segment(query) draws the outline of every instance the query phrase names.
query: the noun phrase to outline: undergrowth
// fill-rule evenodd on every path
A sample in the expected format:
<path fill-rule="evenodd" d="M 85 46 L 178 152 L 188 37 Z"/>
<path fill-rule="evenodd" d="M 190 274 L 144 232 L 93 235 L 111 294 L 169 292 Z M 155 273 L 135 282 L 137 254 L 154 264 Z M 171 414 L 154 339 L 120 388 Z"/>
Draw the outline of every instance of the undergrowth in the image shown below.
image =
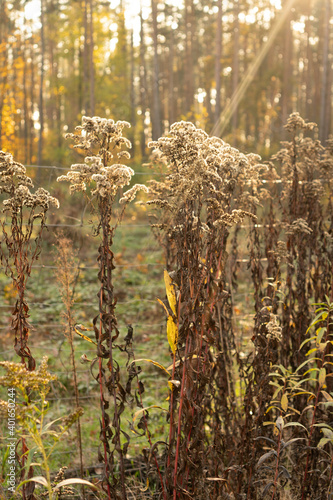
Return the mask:
<path fill-rule="evenodd" d="M 68 490 L 66 494 L 82 498 L 135 499 L 267 499 L 320 500 L 333 498 L 332 344 L 333 296 L 332 286 L 333 236 L 332 198 L 333 140 L 323 146 L 316 138 L 317 128 L 294 113 L 285 124 L 291 138 L 271 160 L 263 165 L 258 155 L 245 155 L 187 122 L 174 123 L 168 136 L 151 143 L 154 169 L 159 165 L 163 174 L 147 186 L 135 185 L 123 194 L 123 188 L 132 181 L 133 170 L 119 162 L 130 157 L 122 148 L 131 146 L 122 133 L 127 123 L 87 117 L 70 137 L 76 150 L 86 158 L 58 180 L 69 182 L 71 192 L 83 193 L 94 223 L 93 234 L 97 240 L 95 289 L 98 314 L 77 324 L 74 315 L 75 295 L 80 283 L 70 241 L 63 236 L 58 241 L 58 276 L 65 309 L 65 332 L 71 358 L 72 382 L 76 420 L 81 482 L 87 470 L 80 408 L 81 382 L 75 359 L 75 338 L 82 338 L 90 348 L 80 361 L 90 367 L 91 379 L 99 395 L 99 408 L 92 417 L 99 434 L 97 460 L 100 469 L 98 480 L 80 490 Z M 164 252 L 165 265 L 164 278 L 165 292 L 155 302 L 165 323 L 163 340 L 168 342 L 170 352 L 142 358 L 135 330 L 129 323 L 121 336 L 118 318 L 126 324 L 126 308 L 118 304 L 114 278 L 116 270 L 114 239 L 128 203 L 133 200 L 139 190 L 148 191 L 147 200 L 139 202 L 148 208 L 153 233 Z M 11 232 L 6 232 L 6 221 L 2 221 L 1 260 L 19 293 L 13 319 L 15 351 L 31 372 L 37 374 L 28 344 L 28 311 L 25 298 L 26 280 L 38 255 L 48 204 L 56 201 L 43 190 L 43 202 L 29 193 L 24 168 L 2 152 L 2 171 L 10 198 L 3 206 L 11 218 Z M 65 470 L 55 479 L 48 468 L 51 457 L 34 437 L 40 430 L 22 424 L 22 437 L 34 440 L 43 459 L 35 464 L 32 459 L 33 445 L 15 453 L 20 467 L 17 476 L 44 486 L 49 497 L 66 495 L 60 490 Z M 239 288 L 247 289 L 247 312 L 254 315 L 249 342 L 244 338 L 237 322 L 235 297 Z M 47 421 L 47 391 L 39 398 L 30 390 L 17 401 L 21 412 L 38 411 Z M 12 173 L 16 174 L 30 212 L 15 201 Z M 146 393 L 148 376 L 155 377 L 164 392 Z M 123 286 L 130 286 L 136 279 L 133 271 L 123 272 Z M 24 472 L 33 465 L 44 475 L 37 480 Z M 56 441 L 70 430 L 67 424 L 55 431 Z M 35 493 L 24 484 L 24 498 L 33 500 Z M 139 448 L 131 445 L 133 439 L 144 442 Z M 247 271 L 244 267 L 241 250 L 246 252 Z M 8 374 L 1 379 L 4 386 L 10 382 Z M 23 232 L 25 212 L 28 232 Z M 2 474 L 2 487 L 5 492 L 6 480 Z M 34 212 L 39 203 L 44 211 Z M 129 465 L 137 471 L 129 475 Z M 37 241 L 31 248 L 32 234 Z M 50 417 L 46 426 L 55 425 Z"/>

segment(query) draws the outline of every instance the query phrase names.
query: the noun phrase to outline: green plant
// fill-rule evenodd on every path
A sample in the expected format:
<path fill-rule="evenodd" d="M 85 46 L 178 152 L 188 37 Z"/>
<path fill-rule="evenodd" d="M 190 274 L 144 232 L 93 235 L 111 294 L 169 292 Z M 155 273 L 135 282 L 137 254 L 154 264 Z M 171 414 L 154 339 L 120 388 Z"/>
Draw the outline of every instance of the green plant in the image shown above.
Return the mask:
<path fill-rule="evenodd" d="M 333 403 L 332 391 L 330 387 L 332 375 L 333 315 L 333 304 L 326 296 L 326 302 L 316 304 L 315 316 L 307 331 L 308 337 L 301 343 L 301 349 L 307 347 L 306 360 L 298 366 L 294 372 L 286 369 L 283 365 L 273 366 L 273 371 L 269 374 L 272 379 L 270 383 L 275 389 L 271 403 L 266 412 L 275 412 L 277 417 L 275 422 L 265 421 L 263 425 L 273 425 L 279 440 L 274 441 L 268 436 L 261 435 L 258 439 L 264 439 L 273 447 L 259 458 L 257 465 L 258 472 L 262 471 L 264 462 L 275 460 L 275 474 L 272 478 L 266 479 L 267 483 L 263 495 L 267 493 L 272 488 L 272 500 L 277 497 L 278 481 L 286 480 L 279 486 L 284 487 L 289 480 L 296 497 L 302 500 L 315 497 L 317 491 L 327 491 L 327 499 L 332 488 L 332 477 L 333 449 L 332 444 L 333 430 L 328 417 L 331 415 Z M 286 448 L 293 444 L 297 444 L 290 458 L 288 468 L 283 463 L 283 453 Z M 283 441 L 282 435 L 291 430 L 295 435 L 287 435 L 287 440 Z M 303 433 L 303 437 L 297 437 L 299 432 Z M 272 467 L 266 467 L 268 469 L 273 473 Z M 296 463 L 293 457 L 297 457 Z"/>
<path fill-rule="evenodd" d="M 16 430 L 20 434 L 24 436 L 30 446 L 26 454 L 26 462 L 24 468 L 28 477 L 23 479 L 15 488 L 18 490 L 29 483 L 36 483 L 44 486 L 47 490 L 49 500 L 56 498 L 59 491 L 71 484 L 84 484 L 94 489 L 97 489 L 92 483 L 76 478 L 60 481 L 53 487 L 52 484 L 49 463 L 51 455 L 58 443 L 77 419 L 82 415 L 82 408 L 78 408 L 70 415 L 48 422 L 47 417 L 49 406 L 47 398 L 50 388 L 50 383 L 57 378 L 47 371 L 47 358 L 44 357 L 39 368 L 33 371 L 28 371 L 24 365 L 10 362 L 1 362 L 0 366 L 5 369 L 6 374 L 0 377 L 0 385 L 15 390 L 16 406 L 16 419 L 19 426 Z M 29 471 L 32 466 L 36 468 L 40 468 L 44 476 L 29 477 Z M 0 401 L 1 412 L 6 415 L 10 412 L 9 402 Z"/>

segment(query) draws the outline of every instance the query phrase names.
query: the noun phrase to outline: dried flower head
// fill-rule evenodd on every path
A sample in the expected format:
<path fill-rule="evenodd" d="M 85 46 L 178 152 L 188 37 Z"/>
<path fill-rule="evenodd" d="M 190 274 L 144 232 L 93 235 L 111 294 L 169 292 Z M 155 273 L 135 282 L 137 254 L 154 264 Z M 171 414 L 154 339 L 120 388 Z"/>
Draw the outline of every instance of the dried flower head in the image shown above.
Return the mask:
<path fill-rule="evenodd" d="M 111 119 L 105 119 L 97 117 L 88 117 L 84 116 L 82 119 L 82 125 L 77 127 L 74 134 L 66 134 L 66 137 L 72 139 L 75 144 L 74 147 L 83 150 L 90 155 L 85 157 L 84 163 L 78 164 L 73 164 L 70 171 L 65 175 L 58 177 L 58 181 L 65 181 L 70 182 L 70 192 L 85 191 L 90 187 L 92 195 L 98 195 L 102 198 L 110 197 L 113 200 L 119 190 L 129 184 L 134 173 L 133 169 L 125 165 L 116 163 L 112 163 L 114 157 L 121 159 L 129 159 L 130 155 L 128 151 L 120 149 L 124 146 L 131 149 L 131 144 L 129 140 L 122 136 L 123 129 L 131 125 L 124 121 L 119 121 L 115 122 Z M 131 190 L 126 193 L 122 198 L 123 202 L 131 201 L 138 190 L 145 189 L 135 185 Z"/>
<path fill-rule="evenodd" d="M 286 233 L 287 235 L 306 234 L 310 235 L 313 231 L 305 220 L 301 218 L 299 218 L 287 226 Z"/>
<path fill-rule="evenodd" d="M 59 209 L 59 201 L 50 195 L 49 192 L 42 188 L 37 189 L 35 193 L 31 193 L 30 189 L 33 185 L 31 178 L 26 175 L 26 169 L 22 164 L 15 162 L 11 154 L 0 151 L 0 193 L 7 193 L 10 197 L 3 201 L 3 212 L 13 215 L 20 213 L 24 207 L 30 208 L 33 212 L 33 218 L 39 217 L 44 218 L 47 211 L 51 203 Z M 36 209 L 40 209 L 39 213 L 35 213 Z"/>
<path fill-rule="evenodd" d="M 289 131 L 294 131 L 298 129 L 303 130 L 307 130 L 312 131 L 317 126 L 316 123 L 311 122 L 307 122 L 302 118 L 298 112 L 294 112 L 288 117 L 286 126 L 284 127 Z"/>
<path fill-rule="evenodd" d="M 168 169 L 168 174 L 162 182 L 151 181 L 149 190 L 151 197 L 149 204 L 168 210 L 183 217 L 181 211 L 186 207 L 188 225 L 206 234 L 212 226 L 218 227 L 234 225 L 241 221 L 245 216 L 251 216 L 253 207 L 259 203 L 260 195 L 258 189 L 261 184 L 260 177 L 260 170 L 268 167 L 259 164 L 260 156 L 252 154 L 246 156 L 217 137 L 211 137 L 204 131 L 196 128 L 193 123 L 181 121 L 171 126 L 169 135 L 149 144 L 159 153 L 159 158 L 164 159 Z M 170 227 L 167 234 L 174 234 L 174 228 Z M 205 215 L 200 215 L 201 208 Z M 247 186 L 251 186 L 251 194 Z M 237 201 L 235 208 L 231 207 Z"/>
<path fill-rule="evenodd" d="M 266 325 L 267 333 L 267 338 L 272 339 L 279 341 L 281 341 L 282 337 L 282 329 L 278 322 L 278 316 L 274 314 L 270 313 L 270 320 Z"/>
<path fill-rule="evenodd" d="M 45 390 L 51 381 L 57 380 L 56 376 L 51 374 L 47 369 L 47 364 L 48 358 L 44 356 L 38 369 L 33 371 L 28 371 L 24 364 L 6 361 L 0 362 L 0 366 L 4 368 L 6 372 L 6 375 L 0 377 L 0 386 L 17 388 L 21 390 L 29 389 L 38 391 Z"/>

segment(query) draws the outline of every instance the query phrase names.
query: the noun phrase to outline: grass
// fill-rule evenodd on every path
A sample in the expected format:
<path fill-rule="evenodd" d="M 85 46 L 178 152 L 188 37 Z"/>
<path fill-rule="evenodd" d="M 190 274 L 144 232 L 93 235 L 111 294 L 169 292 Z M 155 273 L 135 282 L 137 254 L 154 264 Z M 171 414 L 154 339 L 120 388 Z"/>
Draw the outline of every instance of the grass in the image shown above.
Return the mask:
<path fill-rule="evenodd" d="M 166 365 L 170 364 L 164 317 L 156 298 L 164 295 L 162 254 L 151 233 L 146 215 L 144 211 L 139 221 L 133 220 L 131 214 L 118 229 L 115 244 L 116 263 L 120 265 L 114 270 L 115 294 L 118 300 L 117 315 L 121 338 L 125 337 L 127 330 L 127 324 L 132 324 L 134 329 L 134 350 L 137 358 L 153 357 Z M 30 346 L 38 365 L 44 355 L 49 356 L 49 370 L 58 376 L 58 380 L 52 384 L 52 389 L 49 395 L 50 407 L 48 418 L 52 420 L 71 411 L 74 392 L 69 360 L 70 356 L 70 347 L 67 340 L 63 334 L 62 315 L 64 308 L 57 286 L 54 265 L 54 252 L 53 241 L 56 228 L 50 227 L 47 240 L 44 246 L 41 259 L 36 264 L 31 275 L 27 292 L 27 297 L 30 307 L 30 321 L 33 328 L 30 335 Z M 95 347 L 78 337 L 74 340 L 79 381 L 80 402 L 84 409 L 84 414 L 81 420 L 83 435 L 85 466 L 92 466 L 98 462 L 97 458 L 99 426 L 96 410 L 99 406 L 98 393 L 98 386 L 91 376 L 88 364 L 80 364 L 80 358 L 85 353 L 90 360 L 95 356 Z M 79 235 L 76 229 L 73 240 L 77 239 L 77 246 L 84 240 L 79 251 L 80 271 L 75 293 L 74 313 L 75 321 L 89 327 L 94 316 L 98 313 L 96 269 L 96 264 L 89 252 L 91 236 L 86 235 L 88 229 L 84 228 Z M 12 346 L 13 342 L 8 328 L 11 320 L 11 307 L 15 300 L 15 296 L 6 276 L 0 272 L 0 294 L 3 298 L 0 326 L 2 333 L 0 343 L 0 360 L 18 361 Z M 145 384 L 144 406 L 149 406 L 159 400 L 162 404 L 168 395 L 166 379 L 157 368 L 150 364 L 144 363 L 142 379 Z M 60 442 L 52 456 L 51 470 L 56 472 L 62 466 L 73 468 L 78 467 L 78 458 L 73 451 L 75 440 L 75 426 L 66 439 Z M 151 430 L 154 440 L 163 439 L 164 431 L 164 419 L 156 412 L 152 412 L 150 423 Z M 147 444 L 145 439 L 134 438 L 131 448 L 133 456 Z M 132 417 L 130 410 L 126 410 L 123 422 L 131 421 Z M 122 365 L 124 360 L 117 359 Z M 126 432 L 130 433 L 129 424 Z M 1 398 L 6 396 L 1 393 Z"/>

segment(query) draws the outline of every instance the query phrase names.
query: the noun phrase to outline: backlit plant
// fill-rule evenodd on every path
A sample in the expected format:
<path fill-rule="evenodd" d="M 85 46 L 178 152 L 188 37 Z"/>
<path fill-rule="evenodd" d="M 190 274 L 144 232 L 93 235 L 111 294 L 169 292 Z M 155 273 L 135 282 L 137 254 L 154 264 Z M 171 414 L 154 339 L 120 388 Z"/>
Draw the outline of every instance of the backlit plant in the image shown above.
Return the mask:
<path fill-rule="evenodd" d="M 137 192 L 148 188 L 141 185 L 135 185 L 123 194 L 122 189 L 129 184 L 134 173 L 131 168 L 119 162 L 131 156 L 123 147 L 131 147 L 130 141 L 122 135 L 123 129 L 130 126 L 127 122 L 121 121 L 115 122 L 111 119 L 83 117 L 81 126 L 76 127 L 75 133 L 66 134 L 74 143 L 74 148 L 83 152 L 85 156 L 84 162 L 72 165 L 71 170 L 64 176 L 59 177 L 57 181 L 66 181 L 70 183 L 70 192 L 84 192 L 97 219 L 97 225 L 94 236 L 100 236 L 97 260 L 99 266 L 98 279 L 100 283 L 100 290 L 98 295 L 99 313 L 93 320 L 93 324 L 97 347 L 98 373 L 95 377 L 100 387 L 101 412 L 102 412 L 100 435 L 102 450 L 99 454 L 99 458 L 104 464 L 104 486 L 109 499 L 126 498 L 124 460 L 129 442 L 129 436 L 121 429 L 121 418 L 126 402 L 126 390 L 131 391 L 131 383 L 123 388 L 120 379 L 120 368 L 114 357 L 114 350 L 120 347 L 116 344 L 119 334 L 115 312 L 116 302 L 114 295 L 113 272 L 115 266 L 112 248 L 115 230 L 123 215 L 126 204 L 134 199 Z M 120 203 L 123 208 L 117 213 L 115 207 L 118 195 L 121 195 Z M 114 456 L 118 456 L 120 474 L 117 473 L 118 464 Z M 133 342 L 130 336 L 124 348 Z M 108 415 L 111 408 L 112 418 Z M 131 354 L 126 351 L 129 359 Z M 125 442 L 121 441 L 124 436 Z"/>

